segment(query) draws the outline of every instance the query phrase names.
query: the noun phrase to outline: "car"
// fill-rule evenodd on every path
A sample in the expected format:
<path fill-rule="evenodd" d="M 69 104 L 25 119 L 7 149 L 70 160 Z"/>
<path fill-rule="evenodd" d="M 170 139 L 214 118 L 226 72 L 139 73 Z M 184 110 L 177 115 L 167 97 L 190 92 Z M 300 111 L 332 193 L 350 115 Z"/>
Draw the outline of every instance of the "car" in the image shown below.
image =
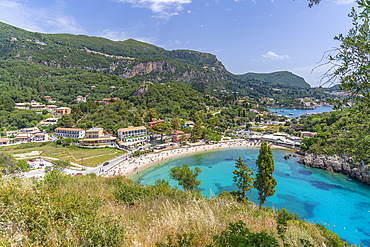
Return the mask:
<path fill-rule="evenodd" d="M 34 162 L 34 159 L 31 159 L 30 162 Z"/>
<path fill-rule="evenodd" d="M 107 162 L 104 162 L 103 166 L 105 166 L 109 164 L 108 160 Z"/>
<path fill-rule="evenodd" d="M 40 166 L 44 166 L 44 164 L 40 164 Z"/>
<path fill-rule="evenodd" d="M 74 176 L 78 176 L 83 174 L 82 173 L 78 173 Z"/>

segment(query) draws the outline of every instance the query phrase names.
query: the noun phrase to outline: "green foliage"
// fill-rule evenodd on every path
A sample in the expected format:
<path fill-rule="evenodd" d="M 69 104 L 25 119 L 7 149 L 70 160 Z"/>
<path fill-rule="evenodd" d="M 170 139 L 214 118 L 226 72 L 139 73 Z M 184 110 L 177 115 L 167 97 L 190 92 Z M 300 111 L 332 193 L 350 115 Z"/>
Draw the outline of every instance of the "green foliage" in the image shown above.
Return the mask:
<path fill-rule="evenodd" d="M 143 122 L 141 116 L 137 113 L 136 113 L 133 121 L 133 125 L 136 127 L 138 126 L 142 126 L 143 124 Z"/>
<path fill-rule="evenodd" d="M 145 199 L 153 196 L 155 192 L 139 184 L 131 185 L 133 184 L 123 183 L 117 188 L 116 189 L 113 194 L 114 194 L 116 199 L 123 202 L 128 205 L 134 205 L 137 201 Z"/>
<path fill-rule="evenodd" d="M 213 116 L 208 119 L 208 123 L 212 126 L 218 126 L 220 123 L 218 115 L 215 115 Z"/>
<path fill-rule="evenodd" d="M 290 213 L 288 209 L 287 211 L 285 208 L 280 209 L 276 209 L 277 225 L 277 230 L 280 237 L 283 241 L 285 247 L 286 246 L 285 241 L 285 237 L 284 235 L 287 229 L 287 222 L 290 220 L 299 220 L 299 215 L 297 214 Z M 308 245 L 303 245 L 306 246 L 310 246 Z M 301 241 L 305 241 L 303 240 L 301 239 Z"/>
<path fill-rule="evenodd" d="M 293 87 L 310 88 L 310 86 L 304 79 L 304 78 L 298 76 L 290 72 L 286 71 L 279 71 L 281 72 L 266 73 L 268 74 L 260 73 L 249 73 L 242 75 L 241 76 L 241 77 L 251 79 L 271 84 L 279 84 L 291 86 Z"/>
<path fill-rule="evenodd" d="M 67 115 L 63 115 L 61 119 L 58 122 L 59 125 L 63 127 L 69 128 L 73 127 L 74 123 L 74 121 L 72 117 L 73 116 L 69 114 Z"/>
<path fill-rule="evenodd" d="M 191 247 L 191 240 L 192 240 L 194 236 L 191 232 L 190 234 L 185 233 L 183 234 L 177 234 L 177 238 L 173 240 L 171 235 L 168 235 L 167 238 L 167 244 L 163 243 L 156 243 L 156 246 L 159 247 Z"/>
<path fill-rule="evenodd" d="M 257 172 L 256 177 L 254 183 L 254 188 L 256 188 L 258 192 L 259 206 L 261 209 L 264 202 L 265 202 L 267 197 L 274 195 L 275 191 L 275 186 L 278 184 L 273 176 L 274 168 L 274 162 L 271 149 L 264 140 L 260 149 L 258 158 L 256 162 L 257 168 Z"/>
<path fill-rule="evenodd" d="M 185 191 L 193 191 L 201 184 L 201 180 L 197 180 L 198 175 L 202 172 L 200 168 L 196 166 L 194 171 L 193 171 L 189 168 L 187 164 L 184 164 L 180 167 L 175 167 L 171 168 L 170 173 L 170 178 L 178 181 L 179 185 L 181 185 Z"/>
<path fill-rule="evenodd" d="M 191 132 L 191 139 L 194 143 L 195 142 L 197 141 L 200 136 L 201 138 L 202 130 L 202 121 L 198 115 L 196 115 L 195 122 L 195 124 Z"/>
<path fill-rule="evenodd" d="M 21 173 L 22 172 L 24 172 L 28 170 L 28 164 L 24 160 L 16 161 L 11 155 L 4 152 L 5 151 L 0 150 L 0 173 L 5 175 Z"/>
<path fill-rule="evenodd" d="M 326 228 L 326 227 L 318 223 L 316 223 L 316 227 L 321 230 L 322 233 L 325 238 L 325 245 L 329 246 L 342 247 L 350 246 L 349 244 L 341 240 L 341 238 L 335 233 L 334 232 L 327 229 Z"/>
<path fill-rule="evenodd" d="M 8 111 L 12 111 L 15 105 L 15 103 L 13 99 L 8 96 L 1 96 L 0 99 L 0 111 L 4 110 Z"/>
<path fill-rule="evenodd" d="M 222 136 L 219 134 L 218 134 L 210 129 L 204 129 L 206 128 L 202 129 L 202 138 L 207 142 L 211 141 L 218 142 L 221 140 Z"/>
<path fill-rule="evenodd" d="M 247 167 L 246 163 L 244 163 L 240 156 L 239 159 L 236 159 L 237 162 L 235 166 L 236 169 L 233 172 L 234 175 L 233 180 L 236 184 L 238 191 L 233 192 L 237 197 L 239 201 L 247 201 L 248 199 L 246 192 L 250 192 L 253 187 L 253 180 L 252 176 L 254 175 L 253 171 Z"/>
<path fill-rule="evenodd" d="M 139 156 L 143 154 L 146 154 L 154 151 L 151 149 L 147 150 L 143 150 L 145 151 L 138 150 L 134 151 L 133 156 L 134 157 Z"/>
<path fill-rule="evenodd" d="M 284 208 L 280 209 L 276 209 L 277 218 L 279 219 L 283 219 L 284 221 L 293 220 L 297 220 L 299 219 L 299 215 L 295 213 L 290 213 L 289 210 L 287 210 Z"/>
<path fill-rule="evenodd" d="M 303 144 L 302 149 L 312 153 L 341 156 L 345 153 L 348 157 L 352 157 L 353 162 L 356 163 L 360 161 L 364 161 L 366 165 L 370 163 L 370 151 L 369 147 L 370 141 L 370 128 L 369 124 L 370 118 L 370 114 L 369 110 L 361 110 L 353 106 L 353 109 L 346 109 L 329 113 L 318 114 L 314 116 L 304 117 L 300 121 L 304 126 L 305 129 L 312 130 L 312 127 L 320 125 L 322 129 L 316 136 L 302 139 Z"/>
<path fill-rule="evenodd" d="M 152 129 L 153 129 L 154 132 L 161 134 L 161 141 L 163 138 L 163 134 L 170 134 L 171 132 L 171 127 L 169 123 L 158 123 L 154 125 Z"/>
<path fill-rule="evenodd" d="M 11 112 L 4 110 L 0 110 L 0 127 L 4 127 L 10 129 L 12 126 L 16 129 L 35 127 L 37 123 L 44 119 L 45 115 L 38 114 L 37 115 L 35 111 L 23 110 L 16 110 L 12 112 Z"/>
<path fill-rule="evenodd" d="M 360 105 L 362 107 L 367 109 L 370 104 L 370 95 L 368 82 L 370 78 L 368 59 L 368 55 L 370 52 L 370 48 L 368 44 L 370 40 L 370 30 L 369 26 L 370 18 L 370 1 L 360 0 L 358 2 L 358 6 L 363 11 L 359 14 L 357 13 L 354 7 L 348 16 L 352 18 L 352 27 L 345 37 L 341 34 L 333 38 L 341 43 L 338 49 L 328 52 L 327 57 L 329 63 L 335 64 L 326 74 L 328 77 L 327 83 L 331 83 L 339 81 L 339 87 L 341 91 L 348 93 L 348 97 L 334 101 L 337 108 L 348 106 L 348 102 L 351 101 Z"/>
<path fill-rule="evenodd" d="M 101 207 L 101 201 L 94 197 L 88 195 L 64 192 L 61 192 L 46 185 L 49 181 L 34 184 L 27 189 L 16 183 L 10 184 L 3 184 L 0 187 L 0 195 L 1 211 L 5 211 L 8 213 L 0 215 L 0 221 L 5 223 L 6 228 L 1 228 L 3 233 L 9 236 L 10 243 L 16 243 L 23 246 L 33 245 L 38 246 L 119 246 L 124 243 L 124 235 L 125 231 L 118 220 L 111 216 L 99 217 L 97 209 Z M 64 177 L 65 181 L 75 180 L 75 178 Z M 23 235 L 21 239 L 17 238 L 18 233 Z"/>
<path fill-rule="evenodd" d="M 181 126 L 180 125 L 180 121 L 179 116 L 174 117 L 171 121 L 171 127 L 174 132 L 179 130 Z"/>
<path fill-rule="evenodd" d="M 263 231 L 259 233 L 251 233 L 248 228 L 245 227 L 245 223 L 241 221 L 234 223 L 229 223 L 229 228 L 221 233 L 220 235 L 214 235 L 214 243 L 211 245 L 206 245 L 209 247 L 221 247 L 225 246 L 236 247 L 242 246 L 265 247 L 275 247 L 279 246 L 278 241 L 272 236 Z"/>
<path fill-rule="evenodd" d="M 255 247 L 278 247 L 279 245 L 277 240 L 272 236 L 263 231 L 259 233 L 251 233 L 247 227 L 245 227 L 245 223 L 241 221 L 234 223 L 229 223 L 229 226 L 227 230 L 222 231 L 220 235 L 215 235 L 213 238 L 213 243 L 209 245 L 206 245 L 206 247 L 225 247 L 223 246 L 236 247 L 248 246 Z M 188 247 L 192 246 L 192 242 L 194 235 L 191 233 L 186 233 L 182 234 L 177 234 L 177 238 L 173 240 L 171 234 L 167 238 L 167 244 L 162 242 L 160 243 L 156 243 L 156 247 Z"/>
<path fill-rule="evenodd" d="M 113 186 L 113 194 L 116 200 L 120 201 L 129 206 L 135 205 L 141 201 L 145 200 L 149 201 L 159 197 L 164 197 L 169 200 L 172 200 L 180 202 L 187 198 L 200 195 L 196 194 L 190 194 L 186 192 L 180 190 L 176 187 L 171 187 L 166 180 L 156 180 L 154 185 L 146 186 L 142 185 L 139 183 L 134 183 L 130 180 L 123 180 L 120 178 L 116 178 L 111 181 L 111 185 Z"/>

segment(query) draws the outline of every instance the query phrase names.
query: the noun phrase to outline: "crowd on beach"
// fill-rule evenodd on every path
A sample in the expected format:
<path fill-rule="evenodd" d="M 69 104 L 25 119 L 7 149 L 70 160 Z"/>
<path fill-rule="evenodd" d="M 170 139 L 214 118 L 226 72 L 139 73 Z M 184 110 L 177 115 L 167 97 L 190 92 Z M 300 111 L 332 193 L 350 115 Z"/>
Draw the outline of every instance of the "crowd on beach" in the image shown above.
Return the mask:
<path fill-rule="evenodd" d="M 141 170 L 150 166 L 161 162 L 167 159 L 175 157 L 187 155 L 200 152 L 206 152 L 212 150 L 222 149 L 226 148 L 247 147 L 260 147 L 261 141 L 254 141 L 238 140 L 225 143 L 211 144 L 205 144 L 189 146 L 189 145 L 183 147 L 155 152 L 142 155 L 138 157 L 134 157 L 126 159 L 110 169 L 104 170 L 104 168 L 100 169 L 99 175 L 103 176 L 107 176 L 124 175 L 128 177 L 134 174 L 138 174 Z"/>

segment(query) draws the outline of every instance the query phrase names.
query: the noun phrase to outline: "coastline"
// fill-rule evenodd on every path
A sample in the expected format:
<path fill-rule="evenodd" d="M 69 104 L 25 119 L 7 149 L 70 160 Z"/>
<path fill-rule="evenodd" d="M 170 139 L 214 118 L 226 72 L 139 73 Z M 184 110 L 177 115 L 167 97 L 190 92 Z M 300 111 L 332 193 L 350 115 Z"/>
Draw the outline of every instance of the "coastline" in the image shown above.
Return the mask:
<path fill-rule="evenodd" d="M 145 169 L 158 164 L 169 159 L 185 156 L 198 153 L 230 148 L 239 148 L 243 147 L 248 148 L 260 148 L 260 142 L 254 142 L 243 140 L 237 140 L 231 142 L 215 144 L 206 144 L 194 145 L 155 152 L 146 154 L 136 157 L 130 158 L 120 163 L 106 171 L 102 172 L 101 176 L 108 176 L 123 175 L 129 177 L 138 174 Z M 270 145 L 271 148 L 278 148 L 282 149 L 293 150 L 288 148 L 274 145 Z"/>

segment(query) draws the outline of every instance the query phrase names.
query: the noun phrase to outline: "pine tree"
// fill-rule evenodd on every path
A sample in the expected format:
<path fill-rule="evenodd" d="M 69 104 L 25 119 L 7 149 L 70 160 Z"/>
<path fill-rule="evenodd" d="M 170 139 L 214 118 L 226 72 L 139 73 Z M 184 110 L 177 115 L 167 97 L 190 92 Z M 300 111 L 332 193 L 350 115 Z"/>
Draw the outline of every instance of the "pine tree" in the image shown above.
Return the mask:
<path fill-rule="evenodd" d="M 195 120 L 195 124 L 192 130 L 191 138 L 193 142 L 196 142 L 201 135 L 202 133 L 202 122 L 199 116 L 197 115 Z"/>
<path fill-rule="evenodd" d="M 265 202 L 267 197 L 274 195 L 275 191 L 275 187 L 277 183 L 274 177 L 272 176 L 274 171 L 274 162 L 272 152 L 270 148 L 264 140 L 259 151 L 259 155 L 256 163 L 258 171 L 254 183 L 254 188 L 256 188 L 258 192 L 259 206 L 261 209 L 264 202 Z"/>
<path fill-rule="evenodd" d="M 250 192 L 253 187 L 253 180 L 252 176 L 254 175 L 253 171 L 247 167 L 246 163 L 244 163 L 240 156 L 239 159 L 236 159 L 237 162 L 235 166 L 236 169 L 233 172 L 234 175 L 233 180 L 236 184 L 238 189 L 238 191 L 233 192 L 238 198 L 239 201 L 249 200 L 248 199 L 247 195 L 246 197 L 246 192 Z"/>
<path fill-rule="evenodd" d="M 135 127 L 140 126 L 144 125 L 143 124 L 141 117 L 137 112 L 134 117 L 133 124 Z"/>
<path fill-rule="evenodd" d="M 180 129 L 180 120 L 178 116 L 176 116 L 176 117 L 172 119 L 171 123 L 171 127 L 173 131 L 176 131 Z"/>

